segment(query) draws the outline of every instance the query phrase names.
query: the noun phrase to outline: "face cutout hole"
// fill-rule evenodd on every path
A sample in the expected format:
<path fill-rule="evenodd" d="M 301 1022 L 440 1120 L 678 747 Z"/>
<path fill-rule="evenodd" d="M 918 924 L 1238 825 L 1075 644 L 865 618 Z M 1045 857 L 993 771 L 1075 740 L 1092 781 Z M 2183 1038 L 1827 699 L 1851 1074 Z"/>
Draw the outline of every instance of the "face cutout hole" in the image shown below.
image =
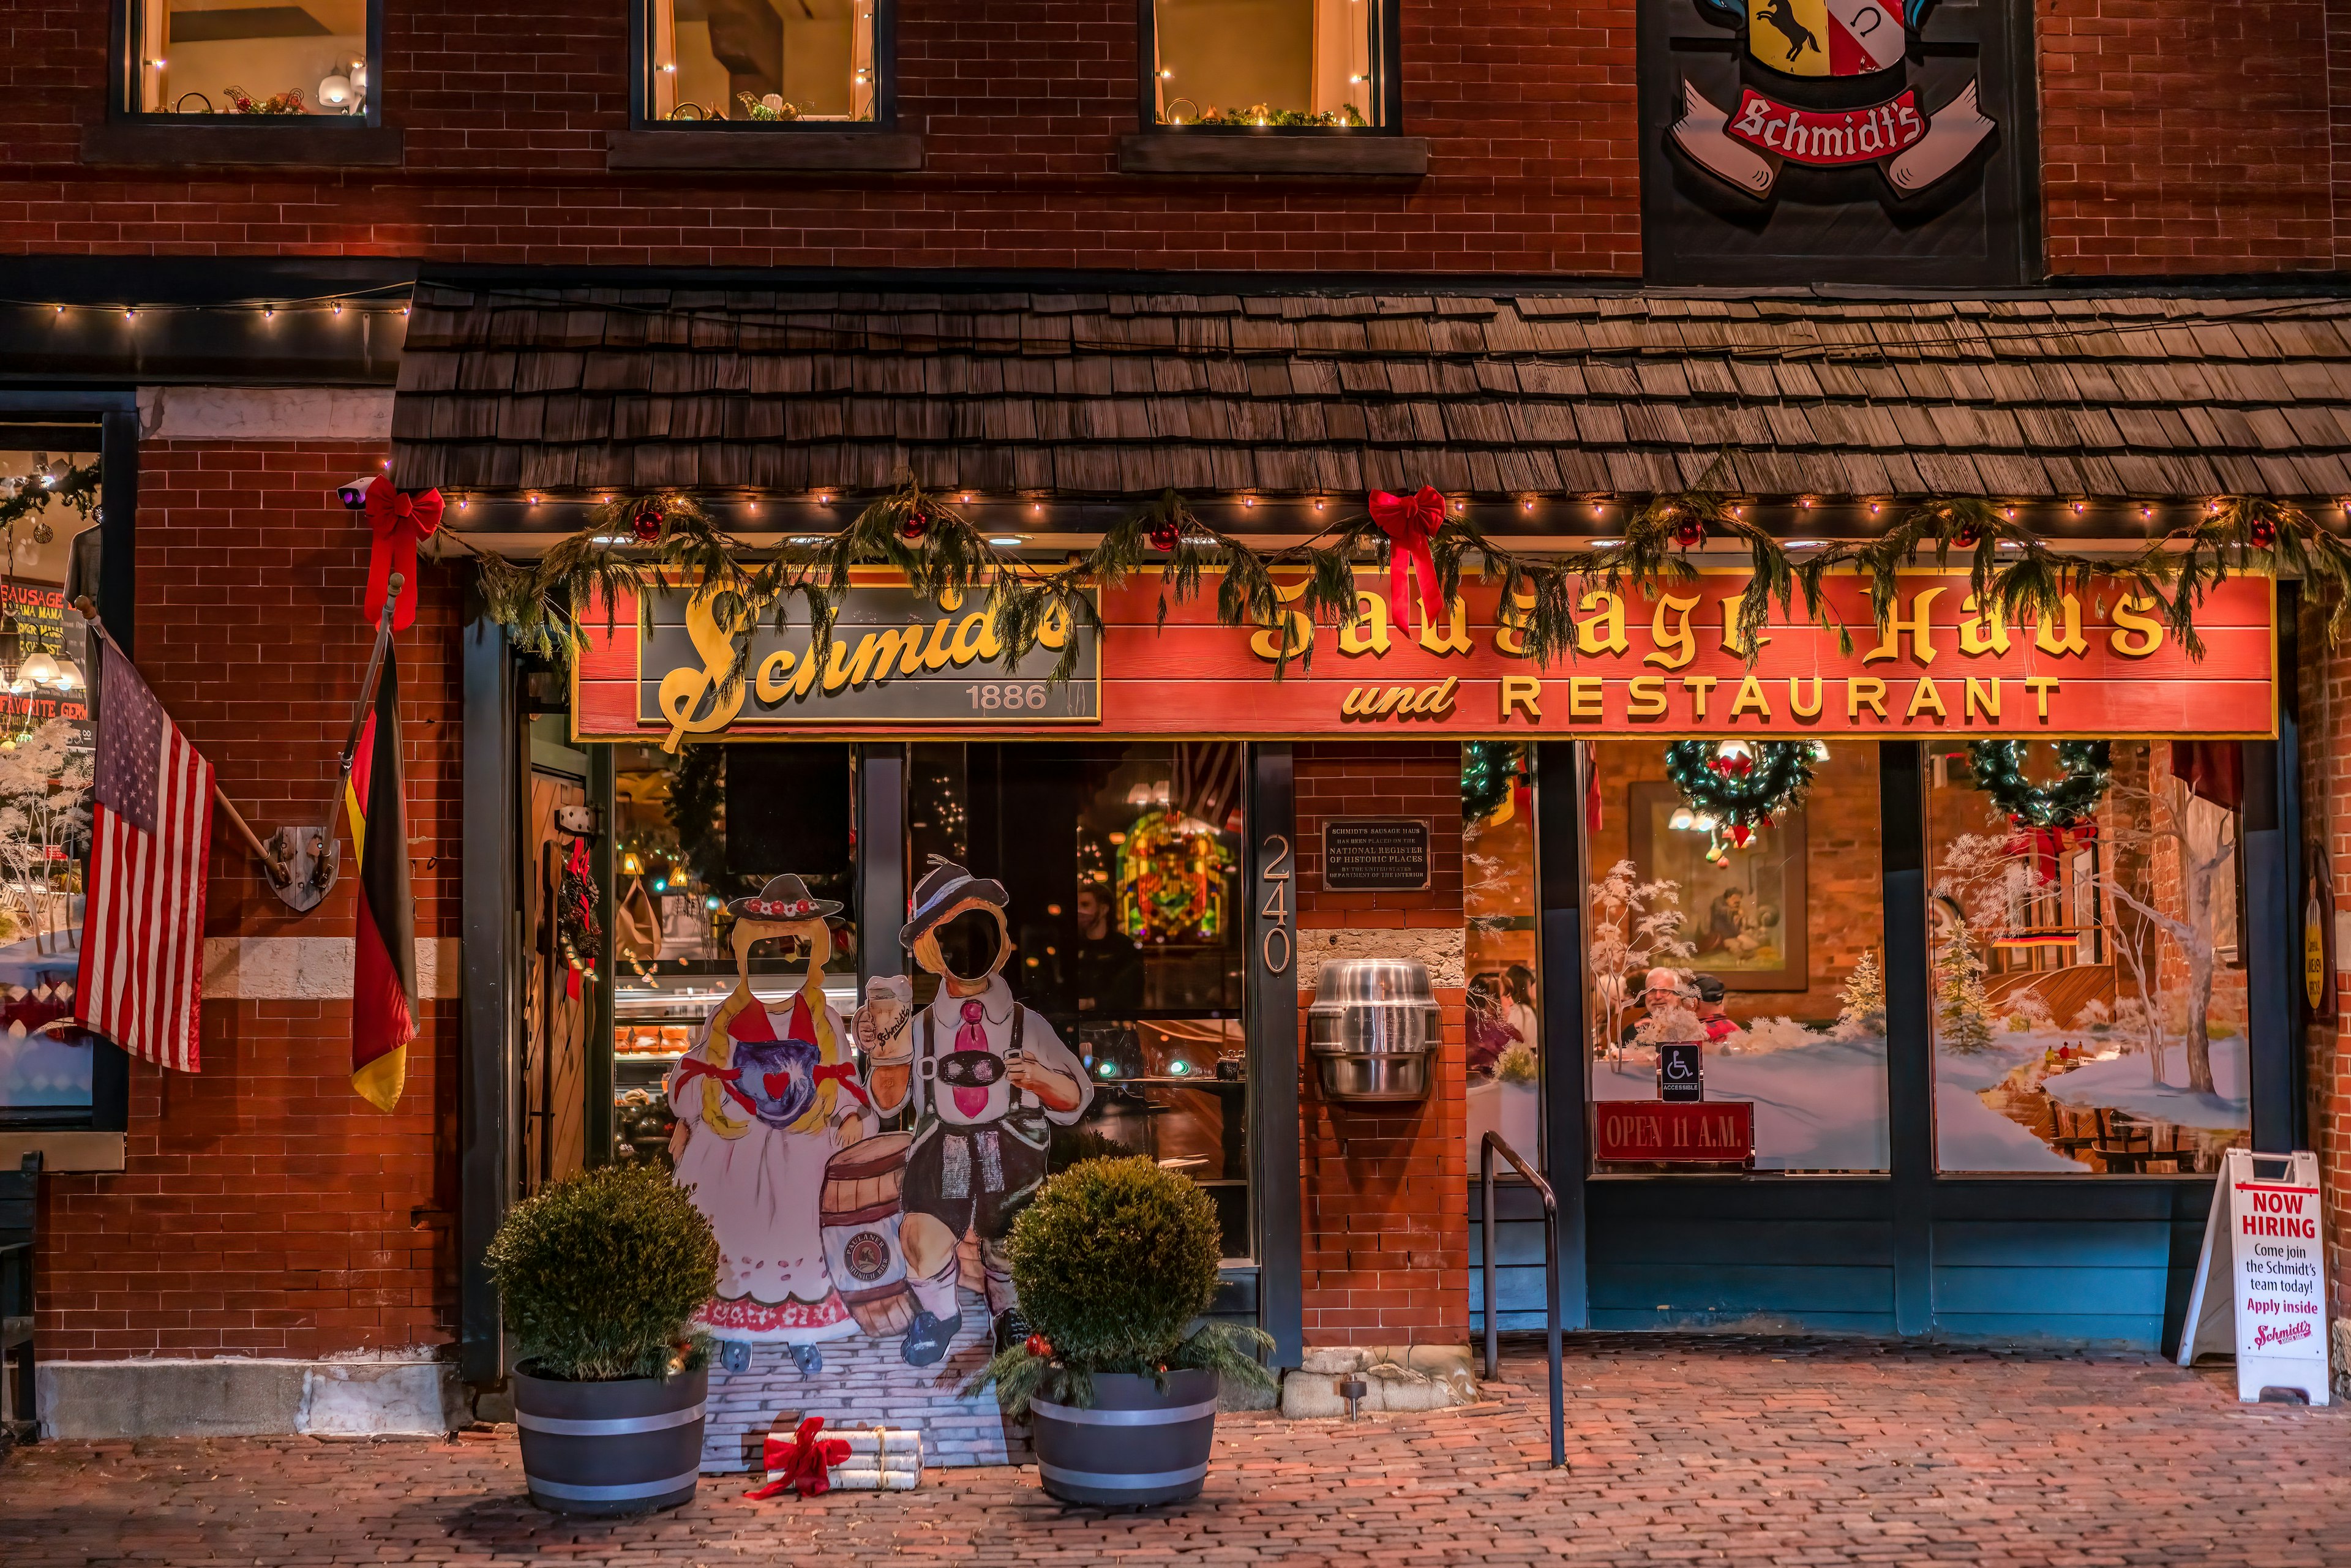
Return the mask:
<path fill-rule="evenodd" d="M 993 970 L 999 956 L 1004 938 L 996 912 L 985 907 L 976 907 L 960 913 L 934 929 L 943 968 L 955 978 L 968 980 L 982 978 Z"/>

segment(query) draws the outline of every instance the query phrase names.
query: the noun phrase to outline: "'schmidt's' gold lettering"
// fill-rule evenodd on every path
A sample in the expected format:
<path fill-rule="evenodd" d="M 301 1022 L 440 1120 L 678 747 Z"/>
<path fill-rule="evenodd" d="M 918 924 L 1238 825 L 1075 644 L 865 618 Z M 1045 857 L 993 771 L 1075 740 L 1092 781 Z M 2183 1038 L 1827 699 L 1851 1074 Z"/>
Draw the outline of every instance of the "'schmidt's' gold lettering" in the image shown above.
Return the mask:
<path fill-rule="evenodd" d="M 780 703 L 790 694 L 791 686 L 784 678 L 792 669 L 796 656 L 792 651 L 779 650 L 769 654 L 759 665 L 755 685 L 756 695 L 764 704 Z"/>
<path fill-rule="evenodd" d="M 671 726 L 664 742 L 664 751 L 674 752 L 684 735 L 710 733 L 725 729 L 740 711 L 747 682 L 727 679 L 735 670 L 737 635 L 747 632 L 757 622 L 759 608 L 736 595 L 697 591 L 686 601 L 685 627 L 702 663 L 700 669 L 684 664 L 665 674 L 657 693 L 659 710 Z M 722 599 L 734 609 L 726 624 L 721 623 L 718 605 Z M 712 698 L 708 712 L 696 715 L 706 695 Z"/>
<path fill-rule="evenodd" d="M 1906 618 L 1901 612 L 1899 594 L 1896 596 L 1893 612 L 1885 627 L 1878 646 L 1863 655 L 1863 664 L 1900 657 L 1900 638 L 1906 632 L 1912 638 L 1913 656 L 1919 664 L 1931 664 L 1938 656 L 1932 636 L 1931 603 L 1945 589 L 1938 586 L 1920 589 L 1912 599 L 1910 614 Z"/>
<path fill-rule="evenodd" d="M 2108 636 L 2112 651 L 2125 657 L 2144 658 L 2160 648 L 2167 632 L 2163 622 L 2144 612 L 2158 607 L 2158 601 L 2150 596 L 2128 594 L 2117 601 L 2112 614 L 2116 628 Z"/>

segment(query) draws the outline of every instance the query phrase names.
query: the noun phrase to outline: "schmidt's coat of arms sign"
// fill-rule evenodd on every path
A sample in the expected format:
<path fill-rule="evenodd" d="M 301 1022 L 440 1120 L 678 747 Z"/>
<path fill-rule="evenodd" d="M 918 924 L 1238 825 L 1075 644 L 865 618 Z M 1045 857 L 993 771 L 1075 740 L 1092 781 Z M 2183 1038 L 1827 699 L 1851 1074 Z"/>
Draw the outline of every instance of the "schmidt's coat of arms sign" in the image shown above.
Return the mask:
<path fill-rule="evenodd" d="M 1681 84 L 1684 112 L 1672 128 L 1673 141 L 1695 162 L 1730 186 L 1759 201 L 1770 197 L 1785 162 L 1830 169 L 1874 163 L 1899 197 L 1922 192 L 1959 168 L 1995 129 L 1979 109 L 1977 84 L 1971 79 L 1946 102 L 1929 110 L 1904 75 L 1910 40 L 1933 0 L 1678 0 L 1742 25 L 1747 57 L 1772 74 L 1808 80 L 1803 107 L 1782 101 L 1771 92 L 1745 85 L 1736 104 L 1718 106 L 1686 78 Z"/>

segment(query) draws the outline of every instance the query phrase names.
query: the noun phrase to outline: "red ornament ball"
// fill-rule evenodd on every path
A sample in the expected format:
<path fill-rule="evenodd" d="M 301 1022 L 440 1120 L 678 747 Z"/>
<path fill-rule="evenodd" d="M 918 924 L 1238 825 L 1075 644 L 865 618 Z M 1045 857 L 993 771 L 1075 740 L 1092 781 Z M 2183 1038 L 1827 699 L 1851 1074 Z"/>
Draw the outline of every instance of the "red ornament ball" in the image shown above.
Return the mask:
<path fill-rule="evenodd" d="M 2249 542 L 2257 548 L 2267 549 L 2273 547 L 2277 540 L 2277 530 L 2274 521 L 2265 517 L 2254 517 L 2247 523 L 2246 533 Z"/>
<path fill-rule="evenodd" d="M 1694 518 L 1678 524 L 1674 531 L 1673 538 L 1676 544 L 1685 550 L 1695 548 L 1705 540 L 1707 535 L 1703 523 Z"/>
<path fill-rule="evenodd" d="M 1180 528 L 1172 521 L 1155 525 L 1149 532 L 1149 541 L 1153 548 L 1164 553 L 1173 553 L 1180 541 Z"/>
<path fill-rule="evenodd" d="M 662 535 L 665 520 L 664 515 L 658 506 L 647 504 L 632 515 L 631 524 L 633 534 L 640 542 L 650 544 L 658 542 Z"/>
<path fill-rule="evenodd" d="M 1046 1337 L 1039 1333 L 1031 1333 L 1025 1342 L 1024 1348 L 1032 1355 L 1041 1357 L 1050 1357 L 1053 1349 Z"/>
<path fill-rule="evenodd" d="M 1959 548 L 1964 549 L 1974 549 L 1980 542 L 1983 537 L 1981 528 L 1971 524 L 1960 527 L 1953 535 L 1953 543 Z"/>
<path fill-rule="evenodd" d="M 916 507 L 906 513 L 900 522 L 898 530 L 901 539 L 908 543 L 919 543 L 926 535 L 932 519 L 926 509 Z"/>

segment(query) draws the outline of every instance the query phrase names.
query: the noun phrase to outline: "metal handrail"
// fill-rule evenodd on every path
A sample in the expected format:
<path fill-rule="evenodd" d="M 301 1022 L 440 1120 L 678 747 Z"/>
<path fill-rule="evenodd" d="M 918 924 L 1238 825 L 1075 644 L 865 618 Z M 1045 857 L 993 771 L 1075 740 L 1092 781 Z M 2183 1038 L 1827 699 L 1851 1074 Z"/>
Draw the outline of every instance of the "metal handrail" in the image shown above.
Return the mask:
<path fill-rule="evenodd" d="M 1495 1157 L 1498 1152 L 1540 1194 L 1544 1212 L 1545 1287 L 1551 1427 L 1552 1468 L 1564 1468 L 1563 1383 L 1558 1249 L 1558 1207 L 1552 1186 L 1496 1133 L 1488 1132 L 1482 1140 L 1484 1355 L 1485 1375 L 1489 1380 L 1496 1376 L 1499 1362 L 1495 1258 Z"/>

